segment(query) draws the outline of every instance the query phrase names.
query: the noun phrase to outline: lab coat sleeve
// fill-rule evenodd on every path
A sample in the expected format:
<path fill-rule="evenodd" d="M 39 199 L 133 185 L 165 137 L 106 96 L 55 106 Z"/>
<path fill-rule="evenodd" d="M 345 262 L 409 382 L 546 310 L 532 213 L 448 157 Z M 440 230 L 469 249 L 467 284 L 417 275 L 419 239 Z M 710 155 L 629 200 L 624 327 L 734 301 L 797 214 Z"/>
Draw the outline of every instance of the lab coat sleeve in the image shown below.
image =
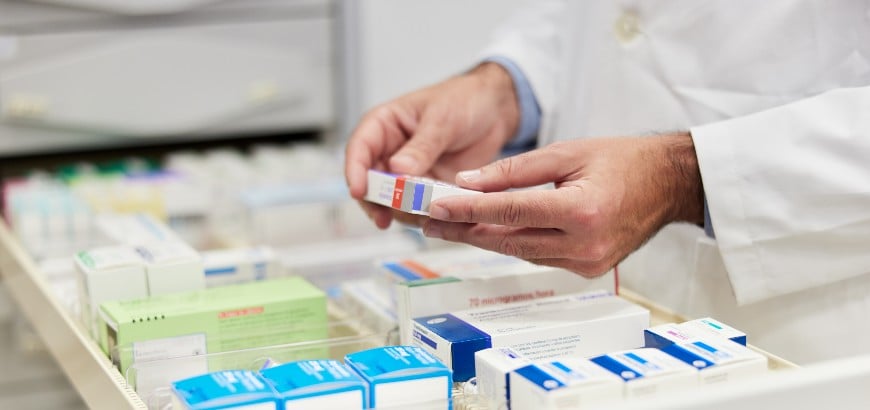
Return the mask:
<path fill-rule="evenodd" d="M 493 32 L 493 42 L 480 53 L 480 61 L 493 57 L 502 57 L 516 64 L 529 82 L 541 111 L 541 121 L 549 121 L 554 116 L 557 103 L 557 84 L 563 64 L 561 54 L 562 50 L 563 26 L 560 20 L 565 17 L 566 1 L 549 0 L 545 1 L 532 1 L 515 12 Z"/>
<path fill-rule="evenodd" d="M 870 112 L 870 87 L 839 89 L 764 111 L 691 129 L 709 210 L 717 241 L 738 303 L 746 304 L 843 280 L 870 273 Z"/>

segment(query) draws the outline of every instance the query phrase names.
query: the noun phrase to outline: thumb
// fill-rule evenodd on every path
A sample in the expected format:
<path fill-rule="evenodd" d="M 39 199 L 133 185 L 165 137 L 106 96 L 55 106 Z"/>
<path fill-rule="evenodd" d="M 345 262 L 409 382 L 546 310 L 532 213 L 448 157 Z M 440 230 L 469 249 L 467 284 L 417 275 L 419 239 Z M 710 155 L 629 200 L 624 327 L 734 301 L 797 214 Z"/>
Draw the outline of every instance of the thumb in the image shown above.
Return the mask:
<path fill-rule="evenodd" d="M 389 160 L 389 165 L 391 172 L 403 174 L 420 175 L 427 173 L 446 149 L 449 143 L 449 139 L 446 127 L 439 126 L 430 121 L 424 121 L 412 136 Z"/>
<path fill-rule="evenodd" d="M 512 188 L 521 188 L 534 186 L 551 182 L 561 179 L 567 167 L 560 159 L 561 155 L 550 149 L 545 148 L 498 160 L 481 168 L 459 172 L 455 180 L 456 184 L 462 187 L 478 191 L 489 192 L 503 191 Z"/>

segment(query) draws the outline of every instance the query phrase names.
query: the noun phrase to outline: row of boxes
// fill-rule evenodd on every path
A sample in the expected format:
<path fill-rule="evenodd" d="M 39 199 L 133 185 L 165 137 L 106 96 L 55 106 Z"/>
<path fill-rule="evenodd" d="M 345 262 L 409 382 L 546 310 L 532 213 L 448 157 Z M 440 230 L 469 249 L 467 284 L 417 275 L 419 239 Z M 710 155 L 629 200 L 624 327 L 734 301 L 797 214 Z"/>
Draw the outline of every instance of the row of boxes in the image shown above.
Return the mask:
<path fill-rule="evenodd" d="M 202 375 L 173 383 L 173 410 L 233 408 L 330 410 L 336 409 L 407 408 L 426 403 L 449 403 L 452 391 L 452 376 L 450 370 L 426 352 L 413 346 L 388 346 L 358 352 L 347 355 L 344 363 L 334 360 L 305 360 L 282 364 L 258 372 L 248 371 L 225 371 Z"/>

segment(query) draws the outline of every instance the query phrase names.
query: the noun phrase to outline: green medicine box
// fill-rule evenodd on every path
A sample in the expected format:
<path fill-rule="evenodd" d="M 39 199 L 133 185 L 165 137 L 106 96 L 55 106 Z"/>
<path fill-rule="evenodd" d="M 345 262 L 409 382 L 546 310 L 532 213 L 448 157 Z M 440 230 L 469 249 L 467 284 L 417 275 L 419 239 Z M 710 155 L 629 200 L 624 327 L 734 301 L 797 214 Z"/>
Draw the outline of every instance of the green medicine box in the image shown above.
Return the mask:
<path fill-rule="evenodd" d="M 99 329 L 100 345 L 124 375 L 133 363 L 327 339 L 328 327 L 326 294 L 299 276 L 126 301 L 106 302 L 101 305 Z M 242 361 L 239 355 L 228 355 L 220 359 L 213 359 L 207 364 L 211 371 L 244 363 L 213 363 L 213 360 Z M 327 352 L 296 352 L 298 356 L 321 355 Z"/>

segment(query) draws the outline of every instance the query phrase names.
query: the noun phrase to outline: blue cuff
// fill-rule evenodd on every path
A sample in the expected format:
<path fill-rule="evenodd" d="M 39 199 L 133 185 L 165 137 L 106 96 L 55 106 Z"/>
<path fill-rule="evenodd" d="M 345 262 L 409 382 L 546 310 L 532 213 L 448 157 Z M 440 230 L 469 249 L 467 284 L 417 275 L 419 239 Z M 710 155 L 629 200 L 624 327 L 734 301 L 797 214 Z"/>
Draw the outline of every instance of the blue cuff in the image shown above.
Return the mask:
<path fill-rule="evenodd" d="M 707 236 L 711 238 L 715 239 L 715 233 L 713 227 L 709 210 L 705 194 L 703 199 L 704 207 L 704 230 Z"/>
<path fill-rule="evenodd" d="M 492 62 L 500 65 L 508 72 L 512 79 L 520 110 L 520 116 L 518 128 L 516 133 L 508 144 L 504 148 L 505 151 L 512 151 L 517 150 L 524 151 L 532 148 L 536 142 L 536 138 L 539 131 L 541 120 L 541 110 L 536 97 L 527 78 L 520 68 L 510 59 L 502 56 L 492 56 L 484 60 L 484 62 Z"/>

